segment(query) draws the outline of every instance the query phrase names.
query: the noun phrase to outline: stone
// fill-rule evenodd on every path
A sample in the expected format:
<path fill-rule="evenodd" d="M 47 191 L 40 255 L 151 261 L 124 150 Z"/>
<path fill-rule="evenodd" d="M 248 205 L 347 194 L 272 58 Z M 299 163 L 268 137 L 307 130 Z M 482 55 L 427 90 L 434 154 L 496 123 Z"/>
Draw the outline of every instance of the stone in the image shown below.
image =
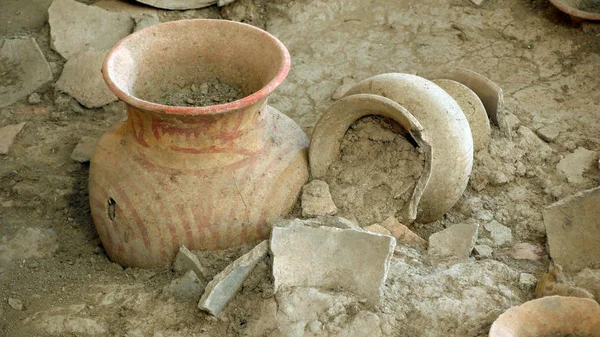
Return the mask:
<path fill-rule="evenodd" d="M 24 260 L 32 258 L 43 258 L 48 257 L 58 250 L 59 246 L 56 233 L 50 229 L 44 229 L 28 227 L 19 229 L 13 238 L 9 240 L 7 237 L 0 238 L 0 262 L 6 262 L 14 260 Z"/>
<path fill-rule="evenodd" d="M 479 224 L 467 223 L 463 224 L 456 224 L 440 232 L 432 234 L 429 238 L 429 247 L 428 252 L 430 256 L 441 258 L 446 258 L 467 259 L 470 255 L 473 249 L 477 239 L 479 227 Z"/>
<path fill-rule="evenodd" d="M 500 246 L 504 244 L 512 241 L 512 230 L 496 221 L 492 220 L 491 222 L 485 224 L 484 226 L 487 231 L 489 231 L 495 246 Z"/>
<path fill-rule="evenodd" d="M 302 191 L 301 206 L 302 204 L 302 214 L 304 217 L 308 217 L 330 215 L 334 215 L 338 210 L 333 201 L 330 192 L 328 184 L 324 181 L 320 180 L 314 180 L 303 186 Z"/>
<path fill-rule="evenodd" d="M 493 248 L 487 245 L 475 245 L 473 250 L 475 254 L 482 258 L 491 258 L 493 254 Z"/>
<path fill-rule="evenodd" d="M 521 124 L 521 123 L 518 117 L 511 113 L 507 113 L 506 116 L 506 122 L 507 122 L 509 127 L 511 130 L 515 130 L 518 129 Z"/>
<path fill-rule="evenodd" d="M 222 7 L 232 3 L 236 1 L 237 0 L 217 0 L 217 5 L 218 7 Z"/>
<path fill-rule="evenodd" d="M 591 169 L 598 158 L 598 154 L 596 152 L 580 147 L 573 152 L 565 156 L 556 166 L 557 171 L 565 177 L 569 183 L 581 183 L 585 182 L 582 175 L 590 169 Z"/>
<path fill-rule="evenodd" d="M 548 206 L 543 213 L 543 219 L 546 230 L 550 255 L 555 264 L 562 266 L 566 272 L 578 272 L 586 268 L 596 269 L 600 267 L 600 246 L 599 242 L 600 234 L 600 186 L 592 189 L 581 192 Z"/>
<path fill-rule="evenodd" d="M 85 51 L 105 51 L 111 48 L 119 41 L 133 31 L 134 22 L 128 13 L 110 12 L 95 6 L 89 6 L 73 0 L 54 0 L 48 11 L 51 31 L 51 47 L 67 60 Z M 82 75 L 79 79 L 86 79 Z"/>
<path fill-rule="evenodd" d="M 24 39 L 7 39 L 1 42 L 0 55 L 0 89 L 0 108 L 8 106 L 26 97 L 39 88 L 52 80 L 52 75 L 50 67 L 34 38 L 26 38 Z"/>
<path fill-rule="evenodd" d="M 586 268 L 573 277 L 573 283 L 579 287 L 586 289 L 595 296 L 596 300 L 600 300 L 600 269 L 592 269 Z"/>
<path fill-rule="evenodd" d="M 72 153 L 70 158 L 77 162 L 84 163 L 90 161 L 94 150 L 98 141 L 98 138 L 88 137 L 83 137 L 79 143 L 77 144 Z"/>
<path fill-rule="evenodd" d="M 485 2 L 487 0 L 471 0 L 471 2 L 478 6 L 482 6 Z"/>
<path fill-rule="evenodd" d="M 190 270 L 181 277 L 174 280 L 163 288 L 163 295 L 165 296 L 172 297 L 180 301 L 185 302 L 194 302 L 198 300 L 202 294 L 204 286 L 194 271 Z"/>
<path fill-rule="evenodd" d="M 159 19 L 157 14 L 137 14 L 139 15 L 134 15 L 132 16 L 135 22 L 135 27 L 134 32 L 136 32 L 142 29 L 159 24 L 161 23 Z"/>
<path fill-rule="evenodd" d="M 213 278 L 213 279 L 207 286 L 204 293 L 199 301 L 198 306 L 201 310 L 206 311 L 215 317 L 222 311 L 233 296 L 237 293 L 244 281 L 252 271 L 259 261 L 266 257 L 269 245 L 267 239 L 256 246 L 247 253 L 236 260 Z"/>
<path fill-rule="evenodd" d="M 276 226 L 271 233 L 270 246 L 273 257 L 273 264 L 274 288 L 276 292 L 291 287 L 314 287 L 347 291 L 362 297 L 369 303 L 373 305 L 379 303 L 382 297 L 390 262 L 395 246 L 395 239 L 390 236 L 371 234 L 365 231 L 347 230 L 325 227 L 316 228 L 304 227 L 281 228 Z"/>
<path fill-rule="evenodd" d="M 544 250 L 542 247 L 529 243 L 518 243 L 511 248 L 508 252 L 509 255 L 515 259 L 520 260 L 532 260 L 532 261 L 540 259 L 544 255 Z"/>
<path fill-rule="evenodd" d="M 391 232 L 385 228 L 378 224 L 372 224 L 374 225 L 367 226 L 362 229 L 371 233 L 379 234 L 384 235 L 390 235 L 391 237 Z"/>
<path fill-rule="evenodd" d="M 8 298 L 8 303 L 12 309 L 19 311 L 22 311 L 24 308 L 23 302 L 21 300 L 12 298 Z"/>
<path fill-rule="evenodd" d="M 180 10 L 195 9 L 207 7 L 216 4 L 218 0 L 138 0 L 139 2 L 155 7 L 163 9 L 176 10 Z"/>
<path fill-rule="evenodd" d="M 519 276 L 519 287 L 524 290 L 529 291 L 533 290 L 536 286 L 538 280 L 535 276 L 535 275 L 527 273 L 521 273 Z"/>
<path fill-rule="evenodd" d="M 559 135 L 561 130 L 557 125 L 548 125 L 537 130 L 536 132 L 539 137 L 545 141 L 550 142 L 554 141 Z"/>
<path fill-rule="evenodd" d="M 34 93 L 30 95 L 27 100 L 29 104 L 31 104 L 33 105 L 41 103 L 41 97 L 38 93 Z"/>
<path fill-rule="evenodd" d="M 48 18 L 48 13 L 47 11 L 53 0 L 29 0 L 25 1 L 21 0 L 2 0 L 0 3 L 0 35 L 5 36 L 10 36 L 19 35 L 26 32 L 37 31 L 43 28 L 44 25 Z"/>
<path fill-rule="evenodd" d="M 0 155 L 7 155 L 9 152 L 14 142 L 16 137 L 22 129 L 26 123 L 22 121 L 22 123 L 5 126 L 0 129 Z"/>
<path fill-rule="evenodd" d="M 335 90 L 331 97 L 333 100 L 337 100 L 342 98 L 349 89 L 354 86 L 357 82 L 355 79 L 348 77 L 344 77 L 342 80 L 342 84 Z"/>
<path fill-rule="evenodd" d="M 56 84 L 57 89 L 70 95 L 87 108 L 97 108 L 118 100 L 118 99 L 108 88 L 102 76 L 101 69 L 106 53 L 103 51 L 85 51 L 73 57 L 67 61 L 64 67 L 63 72 Z"/>
<path fill-rule="evenodd" d="M 186 273 L 191 270 L 200 278 L 204 279 L 206 277 L 207 273 L 206 269 L 202 265 L 196 255 L 195 255 L 185 247 L 181 246 L 175 258 L 173 265 L 173 270 L 179 273 Z"/>
<path fill-rule="evenodd" d="M 426 241 L 413 232 L 406 226 L 401 223 L 394 217 L 389 217 L 381 223 L 381 226 L 385 228 L 390 232 L 392 236 L 396 238 L 397 244 L 414 245 L 424 247 L 428 246 Z"/>
<path fill-rule="evenodd" d="M 541 139 L 530 129 L 524 126 L 520 126 L 517 131 L 518 135 L 520 136 L 519 140 L 522 145 L 527 148 L 535 151 L 535 153 L 531 153 L 530 159 L 543 160 L 547 159 L 552 154 L 553 150 L 546 142 Z"/>

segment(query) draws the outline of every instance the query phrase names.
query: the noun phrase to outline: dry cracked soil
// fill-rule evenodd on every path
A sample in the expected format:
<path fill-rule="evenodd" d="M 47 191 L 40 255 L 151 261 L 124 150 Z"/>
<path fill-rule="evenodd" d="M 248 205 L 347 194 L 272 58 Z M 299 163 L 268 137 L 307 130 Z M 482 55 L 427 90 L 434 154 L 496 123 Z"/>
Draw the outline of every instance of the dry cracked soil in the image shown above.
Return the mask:
<path fill-rule="evenodd" d="M 0 156 L 0 336 L 311 336 L 487 336 L 490 325 L 500 313 L 533 297 L 533 286 L 518 283 L 523 272 L 539 277 L 549 269 L 542 209 L 556 200 L 599 185 L 600 119 L 600 25 L 587 22 L 576 24 L 545 0 L 489 0 L 480 7 L 467 0 L 324 0 L 239 0 L 223 8 L 213 6 L 198 10 L 157 12 L 161 22 L 189 18 L 223 18 L 247 22 L 268 30 L 286 45 L 292 56 L 292 70 L 283 85 L 271 96 L 269 103 L 295 120 L 309 135 L 320 115 L 334 102 L 331 96 L 347 76 L 359 81 L 380 73 L 394 72 L 417 73 L 443 65 L 470 68 L 493 80 L 504 90 L 505 107 L 512 129 L 512 140 L 505 137 L 494 126 L 489 147 L 477 153 L 470 183 L 462 198 L 441 220 L 428 224 L 410 225 L 423 239 L 456 223 L 475 221 L 481 224 L 478 244 L 492 247 L 491 253 L 458 263 L 440 264 L 431 261 L 423 250 L 399 246 L 393 257 L 382 304 L 372 309 L 349 294 L 313 289 L 273 294 L 268 259 L 260 263 L 218 319 L 198 310 L 195 303 L 162 296 L 162 289 L 177 276 L 172 270 L 125 269 L 109 260 L 98 237 L 90 215 L 87 193 L 88 164 L 71 160 L 73 148 L 85 137 L 97 137 L 125 117 L 123 102 L 115 102 L 90 110 L 54 87 L 66 61 L 51 48 L 50 29 L 45 13 L 51 1 L 0 0 L 0 32 L 5 38 L 34 37 L 50 65 L 54 80 L 36 90 L 40 100 L 26 98 L 0 109 L 0 127 L 26 122 L 8 154 Z M 557 163 L 583 147 L 595 160 L 570 164 L 583 167 L 578 176 L 569 180 Z M 538 260 L 515 260 L 509 253 L 516 243 L 532 243 L 545 250 Z M 484 225 L 495 221 L 511 229 L 512 239 L 497 245 Z M 220 254 L 214 268 L 220 269 L 245 251 L 241 249 Z M 356 218 L 374 220 L 359 213 Z"/>

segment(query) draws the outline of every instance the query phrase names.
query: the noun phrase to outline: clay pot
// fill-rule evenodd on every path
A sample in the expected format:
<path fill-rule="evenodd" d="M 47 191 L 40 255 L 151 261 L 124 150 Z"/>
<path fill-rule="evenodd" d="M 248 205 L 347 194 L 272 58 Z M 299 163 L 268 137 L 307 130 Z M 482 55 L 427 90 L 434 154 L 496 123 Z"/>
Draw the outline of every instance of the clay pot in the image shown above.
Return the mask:
<path fill-rule="evenodd" d="M 124 266 L 157 267 L 169 264 L 181 245 L 193 250 L 210 250 L 227 248 L 268 236 L 270 222 L 288 213 L 308 178 L 307 137 L 293 121 L 267 104 L 267 97 L 284 81 L 290 66 L 289 53 L 279 40 L 259 29 L 245 24 L 221 20 L 183 20 L 149 27 L 127 37 L 116 45 L 107 56 L 102 70 L 107 86 L 127 105 L 127 120 L 105 134 L 99 142 L 91 161 L 89 186 L 91 213 L 102 243 L 111 259 Z M 226 83 L 239 86 L 247 96 L 231 103 L 202 107 L 182 107 L 161 105 L 153 102 L 165 86 L 184 86 L 203 83 L 216 77 Z"/>
<path fill-rule="evenodd" d="M 372 94 L 388 98 L 396 102 L 412 114 L 428 134 L 428 142 L 432 149 L 430 158 L 426 158 L 430 166 L 430 172 L 424 170 L 422 180 L 418 183 L 423 187 L 418 206 L 416 221 L 424 223 L 432 222 L 442 217 L 458 200 L 466 188 L 473 164 L 473 140 L 468 121 L 457 102 L 446 92 L 436 84 L 421 77 L 409 74 L 389 73 L 371 77 L 358 83 L 346 93 L 345 97 L 360 94 Z M 310 172 L 315 175 L 314 171 Z"/>
<path fill-rule="evenodd" d="M 600 337 L 600 305 L 595 300 L 571 297 L 551 296 L 530 301 L 508 310 L 499 316 L 497 320 L 492 324 L 489 334 L 490 337 L 533 337 L 573 335 L 588 337 Z"/>
<path fill-rule="evenodd" d="M 319 119 L 313 131 L 309 155 L 311 173 L 314 178 L 320 178 L 325 176 L 330 165 L 339 157 L 341 143 L 349 127 L 360 118 L 370 115 L 377 115 L 387 117 L 394 120 L 407 131 L 423 151 L 425 158 L 425 166 L 422 174 L 414 189 L 411 198 L 404 208 L 405 218 L 414 220 L 417 213 L 417 208 L 423 191 L 431 175 L 431 161 L 432 153 L 427 134 L 421 125 L 411 113 L 393 100 L 381 96 L 369 94 L 357 94 L 343 98 L 332 105 L 328 109 Z"/>

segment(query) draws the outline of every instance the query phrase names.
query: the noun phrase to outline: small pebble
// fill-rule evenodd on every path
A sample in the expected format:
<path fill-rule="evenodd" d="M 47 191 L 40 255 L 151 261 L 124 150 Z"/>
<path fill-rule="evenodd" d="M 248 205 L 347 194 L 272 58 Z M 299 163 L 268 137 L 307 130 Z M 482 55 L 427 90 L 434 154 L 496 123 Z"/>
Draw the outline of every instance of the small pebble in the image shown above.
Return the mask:
<path fill-rule="evenodd" d="M 519 286 L 524 290 L 529 290 L 533 289 L 536 285 L 538 281 L 538 280 L 534 275 L 527 273 L 521 273 L 519 277 Z"/>
<path fill-rule="evenodd" d="M 24 307 L 23 308 L 23 303 L 21 300 L 12 298 L 10 298 L 8 299 L 8 303 L 14 310 L 21 311 L 22 311 Z"/>
<path fill-rule="evenodd" d="M 27 101 L 28 101 L 29 104 L 33 105 L 41 103 L 41 98 L 39 94 L 38 93 L 34 93 L 29 96 Z"/>

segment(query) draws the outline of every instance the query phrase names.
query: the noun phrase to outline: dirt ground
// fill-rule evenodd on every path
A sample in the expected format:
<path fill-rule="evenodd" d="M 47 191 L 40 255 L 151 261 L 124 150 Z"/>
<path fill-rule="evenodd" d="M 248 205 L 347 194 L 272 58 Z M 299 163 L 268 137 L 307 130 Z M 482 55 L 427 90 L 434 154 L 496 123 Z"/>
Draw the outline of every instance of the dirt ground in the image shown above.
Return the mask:
<path fill-rule="evenodd" d="M 600 150 L 600 24 L 575 24 L 546 0 L 489 0 L 481 8 L 466 0 L 369 0 L 239 0 L 228 7 L 176 12 L 158 11 L 162 22 L 192 17 L 231 18 L 257 25 L 276 35 L 288 48 L 293 59 L 290 75 L 270 99 L 270 104 L 296 121 L 309 135 L 319 116 L 333 101 L 330 97 L 346 76 L 361 80 L 379 73 L 394 72 L 416 73 L 439 66 L 460 66 L 480 72 L 502 87 L 513 136 L 511 141 L 494 128 L 489 148 L 477 153 L 469 186 L 458 204 L 440 221 L 410 226 L 424 239 L 454 223 L 498 221 L 512 230 L 512 241 L 495 247 L 491 256 L 453 265 L 435 265 L 421 250 L 399 247 L 394 257 L 382 305 L 369 309 L 349 297 L 324 292 L 317 294 L 272 294 L 268 261 L 261 262 L 219 319 L 198 310 L 195 304 L 161 296 L 162 289 L 176 276 L 172 270 L 124 269 L 107 258 L 90 217 L 87 193 L 88 166 L 69 159 L 75 146 L 85 136 L 97 137 L 125 117 L 123 103 L 116 102 L 97 109 L 87 109 L 49 84 L 37 90 L 42 102 L 31 104 L 25 99 L 0 110 L 0 126 L 26 122 L 9 154 L 0 158 L 0 336 L 11 336 L 443 336 L 485 336 L 493 320 L 506 309 L 532 298 L 533 290 L 518 286 L 520 272 L 539 276 L 548 270 L 549 259 L 546 253 L 539 261 L 515 260 L 508 253 L 513 244 L 524 242 L 547 246 L 541 210 L 552 202 L 600 184 L 598 157 Z M 65 60 L 50 48 L 49 24 L 23 31 L 9 25 L 23 25 L 29 15 L 37 15 L 49 1 L 34 1 L 19 10 L 17 0 L 0 4 L 0 18 L 18 9 L 22 19 L 2 22 L 3 37 L 28 36 L 35 37 L 51 67 L 55 82 L 61 74 Z M 561 159 L 580 148 L 595 151 L 595 159 L 578 180 L 570 181 L 556 168 Z M 318 299 L 324 309 L 314 316 L 282 319 L 277 310 L 285 305 L 300 307 L 304 295 Z M 535 135 L 550 125 L 560 133 L 548 142 Z M 15 310 L 8 299 L 22 300 L 24 310 Z M 481 243 L 490 243 L 490 233 L 480 228 Z M 227 255 L 230 262 L 243 251 L 237 251 Z"/>

